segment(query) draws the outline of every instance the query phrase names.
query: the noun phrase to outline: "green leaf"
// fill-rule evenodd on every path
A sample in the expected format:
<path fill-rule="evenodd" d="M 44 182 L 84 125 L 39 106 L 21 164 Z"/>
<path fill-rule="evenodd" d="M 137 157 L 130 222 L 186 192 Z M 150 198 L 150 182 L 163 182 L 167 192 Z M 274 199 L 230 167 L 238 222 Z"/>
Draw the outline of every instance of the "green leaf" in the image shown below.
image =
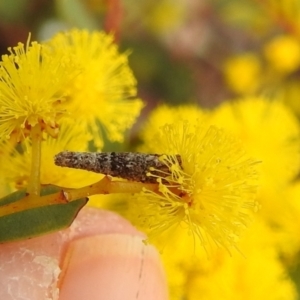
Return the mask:
<path fill-rule="evenodd" d="M 83 206 L 87 203 L 88 199 L 84 198 L 61 204 L 47 205 L 10 214 L 0 217 L 0 243 L 8 242 L 26 239 L 61 230 L 70 226 L 73 221 Z M 2 206 L 11 203 L 18 205 L 18 201 L 22 199 L 26 196 L 26 191 L 19 191 L 0 199 L 0 211 Z M 53 186 L 47 186 L 41 190 L 41 196 L 56 193 L 63 188 Z"/>

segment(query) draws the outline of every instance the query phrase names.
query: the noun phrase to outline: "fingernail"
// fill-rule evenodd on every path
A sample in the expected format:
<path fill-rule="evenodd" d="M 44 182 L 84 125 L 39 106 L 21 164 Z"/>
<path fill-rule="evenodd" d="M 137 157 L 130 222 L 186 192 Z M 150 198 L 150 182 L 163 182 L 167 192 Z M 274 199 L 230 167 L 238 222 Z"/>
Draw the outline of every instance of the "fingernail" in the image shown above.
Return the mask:
<path fill-rule="evenodd" d="M 62 267 L 62 273 L 60 281 L 60 300 L 80 300 L 84 299 L 95 300 L 99 299 L 112 300 L 131 300 L 135 299 L 152 300 L 164 300 L 168 299 L 167 285 L 163 268 L 160 261 L 159 254 L 153 246 L 143 244 L 142 237 L 118 234 L 109 234 L 84 238 L 71 242 L 64 259 Z"/>

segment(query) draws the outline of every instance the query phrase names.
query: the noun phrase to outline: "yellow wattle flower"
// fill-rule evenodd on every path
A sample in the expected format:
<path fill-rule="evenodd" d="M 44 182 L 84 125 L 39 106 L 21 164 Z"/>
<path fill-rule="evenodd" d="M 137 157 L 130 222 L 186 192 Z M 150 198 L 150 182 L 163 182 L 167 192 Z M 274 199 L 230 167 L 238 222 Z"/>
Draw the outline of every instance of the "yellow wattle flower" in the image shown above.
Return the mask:
<path fill-rule="evenodd" d="M 236 254 L 230 256 L 221 249 L 217 249 L 209 253 L 209 259 L 201 247 L 194 248 L 193 241 L 190 236 L 187 236 L 182 227 L 178 228 L 175 234 L 168 238 L 168 243 L 173 247 L 165 247 L 161 255 L 166 272 L 169 286 L 170 299 L 174 300 L 189 299 L 187 300 L 206 299 L 220 299 L 224 300 L 235 299 L 255 299 L 264 300 L 268 294 L 267 299 L 276 299 L 293 300 L 297 299 L 297 294 L 295 285 L 289 276 L 276 250 L 272 243 L 273 236 L 264 223 L 257 221 L 249 227 L 246 234 L 239 240 L 239 250 L 244 255 Z M 191 256 L 191 248 L 195 254 Z"/>
<path fill-rule="evenodd" d="M 53 48 L 55 53 L 64 53 L 74 58 L 79 67 L 82 71 L 68 87 L 70 93 L 69 100 L 66 104 L 66 108 L 75 118 L 83 120 L 86 124 L 87 129 L 92 133 L 95 144 L 99 149 L 103 146 L 103 132 L 112 141 L 122 142 L 124 137 L 124 132 L 131 127 L 143 106 L 142 101 L 136 98 L 137 96 L 136 80 L 128 64 L 127 54 L 121 54 L 113 40 L 113 35 L 102 32 L 89 32 L 86 30 L 75 30 L 59 33 L 50 40 L 49 45 Z"/>
<path fill-rule="evenodd" d="M 64 54 L 56 55 L 46 46 L 35 42 L 30 43 L 30 37 L 26 45 L 19 43 L 14 49 L 9 48 L 10 55 L 3 55 L 0 64 L 0 140 L 8 140 L 13 134 L 17 141 L 21 141 L 27 137 L 32 127 L 39 123 L 43 129 L 45 131 L 52 135 L 57 134 L 57 122 L 61 115 L 65 113 L 61 105 L 67 96 L 67 92 L 64 88 L 69 84 L 70 80 L 78 74 L 78 70 L 68 57 Z"/>
<path fill-rule="evenodd" d="M 238 94 L 250 94 L 255 92 L 260 86 L 262 81 L 261 74 L 261 64 L 258 57 L 254 54 L 250 53 L 244 53 L 227 59 L 224 64 L 223 69 L 225 80 L 229 88 L 233 91 Z"/>
<path fill-rule="evenodd" d="M 166 179 L 164 174 L 160 175 L 156 170 L 150 170 L 149 176 L 155 176 L 159 185 L 159 194 L 145 189 L 138 199 L 133 201 L 132 210 L 134 222 L 147 231 L 150 240 L 157 238 L 165 237 L 165 234 L 175 234 L 177 226 L 184 226 L 190 234 L 199 239 L 204 248 L 208 246 L 209 240 L 213 240 L 216 244 L 230 250 L 235 244 L 240 232 L 248 223 L 251 213 L 258 209 L 258 204 L 256 200 L 257 161 L 246 157 L 244 151 L 237 140 L 226 135 L 223 130 L 212 126 L 207 129 L 200 125 L 192 126 L 185 122 L 177 122 L 177 124 L 167 125 L 163 128 L 161 134 L 157 134 L 156 144 L 152 144 L 151 151 L 155 153 L 155 146 L 166 149 L 161 159 L 169 168 L 171 173 Z M 175 155 L 180 155 L 181 161 Z"/>
<path fill-rule="evenodd" d="M 187 105 L 173 106 L 162 104 L 155 108 L 151 113 L 143 127 L 140 134 L 143 144 L 137 149 L 141 152 L 151 152 L 151 145 L 156 145 L 154 150 L 158 153 L 164 153 L 164 144 L 160 149 L 159 147 L 160 145 L 156 143 L 156 132 L 163 134 L 159 129 L 166 124 L 170 124 L 175 123 L 180 120 L 182 121 L 186 119 L 188 115 L 189 124 L 195 125 L 199 123 L 199 122 L 204 123 L 208 116 L 207 112 L 199 107 L 191 104 Z"/>
<path fill-rule="evenodd" d="M 231 257 L 219 251 L 218 255 L 214 256 L 209 262 L 203 263 L 198 261 L 186 274 L 186 290 L 185 299 L 219 299 L 226 300 L 237 299 L 276 300 L 280 299 L 285 300 L 294 300 L 298 299 L 296 284 L 289 275 L 286 267 L 278 256 L 276 249 L 269 244 L 270 233 L 264 224 L 255 223 L 248 232 L 246 237 L 241 240 L 239 246 L 244 256 L 238 255 Z M 203 268 L 203 266 L 209 265 L 209 268 Z"/>
<path fill-rule="evenodd" d="M 223 128 L 237 137 L 241 139 L 248 153 L 258 158 L 262 161 L 262 170 L 260 178 L 262 187 L 267 188 L 269 193 L 281 191 L 286 185 L 289 182 L 295 178 L 299 171 L 299 163 L 300 159 L 299 150 L 299 143 L 300 137 L 299 122 L 290 110 L 281 102 L 276 100 L 272 101 L 263 97 L 249 97 L 236 101 L 226 102 L 215 109 L 211 116 L 210 123 Z"/>
<path fill-rule="evenodd" d="M 265 45 L 264 49 L 264 53 L 270 65 L 275 71 L 283 73 L 283 74 L 290 73 L 297 70 L 300 65 L 300 44 L 298 39 L 292 36 L 282 35 L 283 36 L 278 36 Z"/>

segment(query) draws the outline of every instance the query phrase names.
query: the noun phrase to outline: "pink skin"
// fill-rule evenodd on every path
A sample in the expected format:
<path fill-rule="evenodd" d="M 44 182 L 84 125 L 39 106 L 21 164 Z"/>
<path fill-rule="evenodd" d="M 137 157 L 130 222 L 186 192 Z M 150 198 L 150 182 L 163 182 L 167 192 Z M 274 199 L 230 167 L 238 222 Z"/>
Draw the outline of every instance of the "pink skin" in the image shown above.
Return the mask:
<path fill-rule="evenodd" d="M 154 247 L 143 243 L 144 236 L 139 232 L 127 221 L 114 213 L 92 208 L 84 208 L 80 213 L 70 228 L 59 232 L 25 241 L 0 245 L 0 299 L 11 300 L 41 300 L 45 299 L 74 300 L 80 299 L 131 300 L 137 299 L 150 300 L 168 300 L 167 286 L 164 272 L 157 252 Z"/>

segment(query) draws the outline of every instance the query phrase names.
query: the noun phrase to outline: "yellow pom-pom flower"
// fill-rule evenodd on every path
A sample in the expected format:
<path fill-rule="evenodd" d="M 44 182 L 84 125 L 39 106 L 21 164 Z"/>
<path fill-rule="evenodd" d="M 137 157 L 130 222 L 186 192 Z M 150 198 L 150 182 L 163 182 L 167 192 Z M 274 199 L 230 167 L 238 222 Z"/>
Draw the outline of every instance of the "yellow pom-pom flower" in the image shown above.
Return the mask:
<path fill-rule="evenodd" d="M 251 228 L 246 236 L 241 240 L 240 245 L 245 257 L 238 255 L 233 258 L 220 252 L 208 263 L 203 264 L 198 262 L 189 271 L 187 275 L 186 286 L 187 284 L 185 299 L 193 300 L 196 299 L 216 299 L 229 300 L 234 299 L 279 300 L 294 300 L 298 299 L 296 285 L 290 277 L 285 267 L 278 257 L 276 249 L 269 244 L 269 233 L 268 229 L 256 223 Z"/>
<path fill-rule="evenodd" d="M 230 89 L 238 94 L 247 94 L 255 92 L 259 86 L 261 81 L 261 65 L 258 57 L 251 53 L 246 53 L 233 57 L 229 58 L 225 63 L 223 69 L 226 83 Z"/>
<path fill-rule="evenodd" d="M 288 300 L 297 299 L 297 295 L 296 288 L 282 262 L 278 257 L 276 249 L 272 244 L 272 235 L 264 223 L 256 221 L 242 238 L 239 243 L 239 248 L 243 255 L 237 254 L 230 256 L 220 249 L 210 253 L 210 259 L 207 259 L 206 253 L 199 247 L 195 249 L 195 255 L 191 256 L 191 249 L 193 249 L 193 242 L 191 238 L 185 234 L 183 228 L 179 228 L 174 235 L 170 236 L 168 241 L 173 247 L 166 247 L 161 255 L 166 272 L 169 285 L 170 299 L 175 300 L 185 299 L 189 300 L 208 299 L 212 300 L 217 299 L 257 299 L 261 300 L 266 299 L 281 299 Z"/>
<path fill-rule="evenodd" d="M 199 107 L 195 105 L 190 105 L 170 106 L 163 103 L 153 110 L 144 125 L 141 131 L 140 135 L 143 143 L 138 150 L 142 152 L 149 152 L 149 145 L 156 144 L 155 151 L 163 153 L 164 149 L 159 149 L 160 144 L 159 146 L 156 142 L 156 136 L 154 133 L 158 131 L 162 127 L 166 124 L 171 124 L 181 120 L 181 121 L 185 120 L 188 115 L 189 124 L 195 125 L 200 122 L 204 123 L 208 115 L 206 112 Z"/>
<path fill-rule="evenodd" d="M 247 158 L 240 144 L 233 138 L 226 135 L 224 131 L 213 126 L 207 129 L 200 125 L 191 126 L 185 121 L 179 121 L 174 124 L 165 125 L 162 129 L 160 134 L 156 134 L 156 142 L 149 146 L 150 152 L 157 153 L 155 148 L 164 149 L 165 155 L 161 155 L 161 159 L 168 167 L 171 174 L 166 174 L 154 169 L 147 175 L 157 177 L 158 186 L 158 193 L 146 189 L 134 201 L 132 210 L 134 221 L 147 231 L 150 240 L 163 237 L 167 234 L 173 233 L 178 226 L 185 226 L 188 232 L 200 239 L 202 245 L 206 248 L 209 240 L 213 240 L 217 245 L 225 247 L 229 251 L 234 246 L 242 228 L 248 223 L 251 213 L 257 210 L 256 193 L 257 161 Z"/>
<path fill-rule="evenodd" d="M 14 49 L 9 49 L 10 54 L 2 56 L 2 60 L 0 63 L 0 140 L 7 140 L 13 136 L 17 142 L 21 141 L 29 135 L 31 128 L 38 124 L 42 127 L 44 131 L 52 135 L 56 134 L 57 121 L 64 112 L 61 106 L 67 95 L 67 92 L 64 87 L 78 74 L 78 70 L 68 57 L 64 54 L 56 55 L 46 46 L 35 42 L 30 43 L 29 38 L 25 47 L 21 42 Z"/>
<path fill-rule="evenodd" d="M 289 73 L 294 71 L 299 68 L 300 64 L 300 45 L 299 40 L 291 36 L 285 36 L 281 36 L 277 37 L 270 42 L 266 45 L 264 50 L 266 58 L 269 62 L 272 68 L 279 72 L 285 73 Z"/>
<path fill-rule="evenodd" d="M 210 123 L 224 128 L 242 140 L 248 152 L 262 161 L 262 168 L 261 183 L 264 188 L 269 188 L 269 191 L 279 191 L 291 180 L 295 177 L 299 170 L 299 133 L 299 124 L 296 118 L 293 114 L 285 105 L 278 101 L 271 101 L 262 97 L 251 97 L 232 102 L 227 102 L 216 108 L 212 115 Z"/>
<path fill-rule="evenodd" d="M 64 33 L 60 33 L 53 37 L 49 43 L 53 48 L 55 53 L 65 53 L 73 57 L 81 70 L 81 72 L 68 88 L 70 92 L 69 100 L 66 104 L 66 109 L 71 113 L 73 117 L 84 121 L 88 129 L 92 132 L 95 144 L 100 149 L 103 145 L 102 129 L 110 140 L 115 141 L 122 142 L 125 130 L 131 127 L 143 106 L 142 101 L 136 98 L 137 91 L 136 86 L 136 81 L 131 70 L 128 65 L 128 59 L 126 54 L 120 54 L 117 47 L 113 41 L 113 36 L 102 32 L 89 32 L 85 30 L 77 30 L 75 29 Z"/>

